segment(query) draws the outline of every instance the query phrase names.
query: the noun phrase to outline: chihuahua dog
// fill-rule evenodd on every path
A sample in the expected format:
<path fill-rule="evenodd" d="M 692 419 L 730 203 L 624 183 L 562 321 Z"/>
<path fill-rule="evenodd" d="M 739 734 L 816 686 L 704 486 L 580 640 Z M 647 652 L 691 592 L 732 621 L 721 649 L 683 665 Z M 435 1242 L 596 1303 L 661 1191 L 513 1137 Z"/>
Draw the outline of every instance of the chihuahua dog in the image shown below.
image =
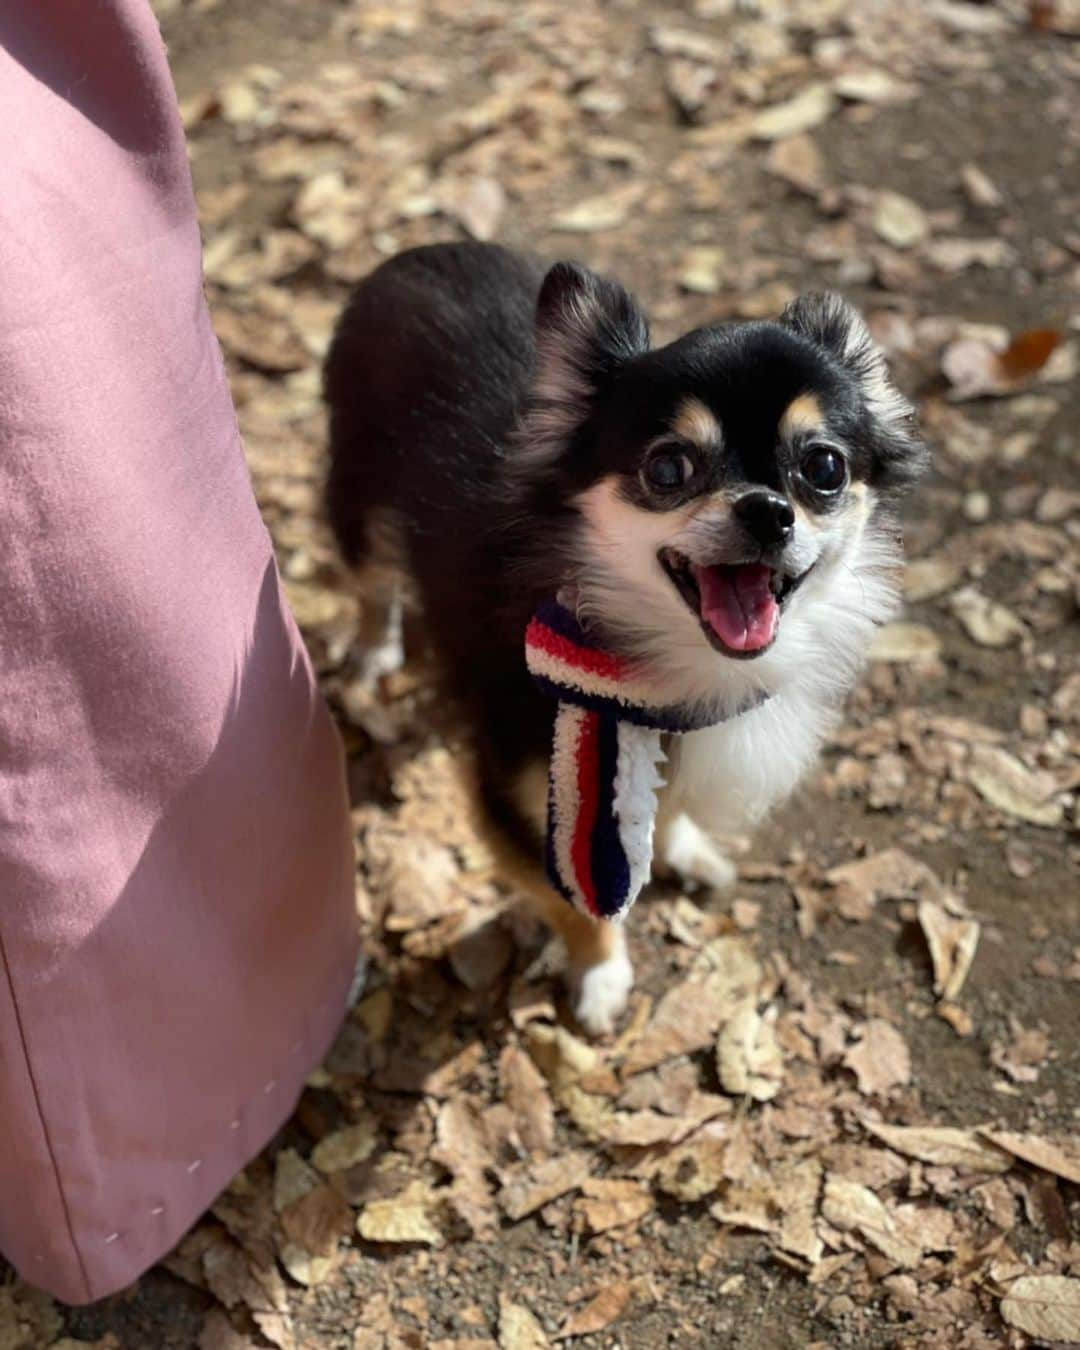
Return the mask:
<path fill-rule="evenodd" d="M 830 294 L 800 297 L 775 321 L 706 326 L 654 350 L 640 305 L 619 285 L 571 262 L 551 266 L 494 245 L 463 243 L 417 248 L 387 261 L 357 287 L 338 325 L 325 366 L 325 392 L 330 414 L 329 516 L 345 559 L 365 575 L 365 676 L 373 681 L 402 662 L 402 600 L 418 600 L 430 640 L 467 720 L 476 755 L 478 796 L 498 860 L 566 943 L 573 1012 L 592 1035 L 609 1031 L 625 1006 L 633 978 L 622 927 L 580 914 L 547 884 L 542 864 L 554 704 L 540 693 L 526 670 L 523 634 L 539 603 L 567 595 L 579 620 L 628 661 L 646 663 L 670 703 L 719 708 L 717 724 L 669 740 L 655 833 L 657 865 L 705 886 L 729 885 L 735 872 L 714 841 L 716 833 L 745 830 L 790 792 L 813 761 L 866 654 L 872 632 L 894 609 L 902 560 L 893 504 L 924 466 L 926 451 L 864 322 L 844 300 Z"/>

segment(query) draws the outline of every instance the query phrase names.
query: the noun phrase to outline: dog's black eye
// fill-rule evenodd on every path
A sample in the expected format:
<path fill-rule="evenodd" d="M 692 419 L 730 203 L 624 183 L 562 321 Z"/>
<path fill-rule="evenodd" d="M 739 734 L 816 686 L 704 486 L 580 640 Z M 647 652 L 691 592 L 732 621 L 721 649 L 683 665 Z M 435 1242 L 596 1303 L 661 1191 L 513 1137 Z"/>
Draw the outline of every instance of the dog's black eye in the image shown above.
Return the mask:
<path fill-rule="evenodd" d="M 694 466 L 688 456 L 676 451 L 661 451 L 652 455 L 645 465 L 644 472 L 648 485 L 658 491 L 668 491 L 684 486 L 694 474 Z"/>
<path fill-rule="evenodd" d="M 844 457 L 837 451 L 828 446 L 819 445 L 810 447 L 801 460 L 800 468 L 802 475 L 808 484 L 818 492 L 827 493 L 835 492 L 844 486 L 847 476 L 847 467 Z"/>

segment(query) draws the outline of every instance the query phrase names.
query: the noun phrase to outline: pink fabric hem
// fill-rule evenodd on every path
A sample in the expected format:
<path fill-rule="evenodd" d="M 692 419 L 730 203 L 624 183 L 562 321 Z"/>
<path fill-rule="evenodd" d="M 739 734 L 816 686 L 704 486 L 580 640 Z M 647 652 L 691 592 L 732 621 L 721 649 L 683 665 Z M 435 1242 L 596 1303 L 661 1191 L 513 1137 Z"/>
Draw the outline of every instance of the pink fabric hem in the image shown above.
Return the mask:
<path fill-rule="evenodd" d="M 355 971 L 355 959 L 328 984 L 331 994 L 312 1012 L 302 1036 L 266 1062 L 260 1075 L 262 1085 L 237 1107 L 236 1113 L 194 1158 L 176 1160 L 170 1167 L 177 1177 L 169 1186 L 183 1198 L 166 1204 L 154 1193 L 147 1194 L 140 1209 L 106 1217 L 104 1212 L 92 1231 L 83 1231 L 71 1244 L 78 1263 L 68 1263 L 70 1271 L 58 1279 L 53 1257 L 47 1252 L 33 1252 L 16 1268 L 28 1282 L 45 1284 L 55 1297 L 74 1306 L 94 1302 L 124 1288 L 168 1254 L 190 1228 L 194 1217 L 206 1210 L 242 1168 L 268 1144 L 292 1114 L 309 1073 L 324 1059 L 347 1013 L 346 1001 Z M 51 1266 L 51 1273 L 43 1280 L 41 1270 Z"/>

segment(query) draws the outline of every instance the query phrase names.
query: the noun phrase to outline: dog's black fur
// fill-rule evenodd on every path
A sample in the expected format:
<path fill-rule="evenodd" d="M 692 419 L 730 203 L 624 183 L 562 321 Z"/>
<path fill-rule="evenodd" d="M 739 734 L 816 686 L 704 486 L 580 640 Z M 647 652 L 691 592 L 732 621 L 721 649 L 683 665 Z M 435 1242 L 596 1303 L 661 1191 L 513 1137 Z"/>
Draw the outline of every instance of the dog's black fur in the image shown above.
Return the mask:
<path fill-rule="evenodd" d="M 554 708 L 536 695 L 523 663 L 524 629 L 539 600 L 557 584 L 557 572 L 536 559 L 520 489 L 507 481 L 507 462 L 535 359 L 535 310 L 545 269 L 539 261 L 489 244 L 423 247 L 393 258 L 360 284 L 343 315 L 325 364 L 325 391 L 330 413 L 331 466 L 326 495 L 330 520 L 345 559 L 359 568 L 368 560 L 370 520 L 382 513 L 391 518 L 424 609 L 425 631 L 474 730 L 484 802 L 495 821 L 519 847 L 536 849 L 535 832 L 514 807 L 509 787 L 515 767 L 550 744 Z"/>

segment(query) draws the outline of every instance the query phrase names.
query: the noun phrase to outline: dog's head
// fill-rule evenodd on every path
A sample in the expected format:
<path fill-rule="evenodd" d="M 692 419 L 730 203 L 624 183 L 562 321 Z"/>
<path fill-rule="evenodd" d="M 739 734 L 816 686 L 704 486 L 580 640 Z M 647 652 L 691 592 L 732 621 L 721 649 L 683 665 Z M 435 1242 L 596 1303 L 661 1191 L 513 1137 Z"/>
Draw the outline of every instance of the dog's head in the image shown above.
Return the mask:
<path fill-rule="evenodd" d="M 698 329 L 659 350 L 650 350 L 647 323 L 636 303 L 621 287 L 573 264 L 559 263 L 545 277 L 537 307 L 537 366 L 518 453 L 519 467 L 562 518 L 569 518 L 566 573 L 582 615 L 600 624 L 613 645 L 663 672 L 674 699 L 714 701 L 782 687 L 813 662 L 817 677 L 845 686 L 873 629 L 892 609 L 900 547 L 887 505 L 922 469 L 926 456 L 908 405 L 892 385 L 881 354 L 859 315 L 835 294 L 797 299 L 777 320 Z"/>

